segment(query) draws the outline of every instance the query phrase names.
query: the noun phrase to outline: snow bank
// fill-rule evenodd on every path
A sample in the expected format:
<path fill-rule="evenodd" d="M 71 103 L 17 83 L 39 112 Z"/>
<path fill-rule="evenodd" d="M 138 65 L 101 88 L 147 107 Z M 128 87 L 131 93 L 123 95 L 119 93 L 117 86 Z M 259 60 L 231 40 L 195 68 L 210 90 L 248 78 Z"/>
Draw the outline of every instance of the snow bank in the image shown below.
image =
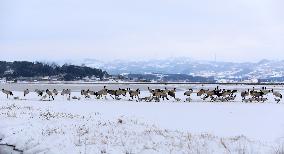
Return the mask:
<path fill-rule="evenodd" d="M 0 110 L 1 116 L 0 133 L 1 143 L 6 143 L 16 145 L 16 148 L 22 150 L 26 153 L 78 153 L 273 153 L 278 150 L 283 150 L 281 139 L 276 142 L 263 142 L 251 140 L 244 136 L 226 137 L 218 137 L 207 133 L 193 134 L 186 131 L 171 130 L 158 127 L 146 121 L 133 117 L 125 116 L 118 116 L 115 118 L 109 118 L 113 115 L 104 116 L 105 113 L 94 112 L 96 109 L 92 112 L 86 111 L 69 112 L 70 110 L 63 110 L 60 107 L 54 110 L 56 105 L 49 103 L 41 105 L 31 106 L 27 103 L 22 103 L 12 102 L 1 106 Z M 84 108 L 83 103 L 80 108 Z M 195 127 L 193 123 L 191 127 Z"/>

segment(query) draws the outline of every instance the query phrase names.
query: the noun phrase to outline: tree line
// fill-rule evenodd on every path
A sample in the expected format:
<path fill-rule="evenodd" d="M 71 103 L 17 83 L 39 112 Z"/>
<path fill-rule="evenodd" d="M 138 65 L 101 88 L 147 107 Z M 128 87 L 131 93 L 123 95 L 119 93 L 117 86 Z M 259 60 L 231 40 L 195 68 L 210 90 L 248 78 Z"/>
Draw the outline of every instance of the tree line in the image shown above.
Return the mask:
<path fill-rule="evenodd" d="M 66 81 L 70 81 L 84 78 L 85 77 L 90 77 L 94 76 L 98 78 L 102 78 L 105 76 L 109 76 L 107 72 L 100 69 L 88 67 L 86 66 L 78 66 L 69 64 L 65 64 L 61 66 L 54 63 L 49 64 L 49 63 L 36 62 L 20 61 L 8 62 L 4 61 L 0 61 L 0 77 L 3 78 L 12 79 L 16 79 L 20 77 L 36 77 L 53 76 L 57 76 Z"/>

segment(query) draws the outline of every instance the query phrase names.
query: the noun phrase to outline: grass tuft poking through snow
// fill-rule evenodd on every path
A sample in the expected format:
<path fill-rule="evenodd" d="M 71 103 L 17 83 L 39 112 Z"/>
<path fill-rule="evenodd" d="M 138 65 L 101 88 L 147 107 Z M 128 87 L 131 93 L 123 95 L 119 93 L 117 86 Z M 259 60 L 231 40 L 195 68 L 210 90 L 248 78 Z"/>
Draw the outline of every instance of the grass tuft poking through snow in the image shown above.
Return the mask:
<path fill-rule="evenodd" d="M 110 119 L 105 118 L 102 114 L 95 112 L 84 114 L 77 114 L 65 112 L 56 112 L 51 109 L 47 109 L 37 108 L 26 105 L 18 105 L 14 103 L 0 106 L 0 114 L 1 122 L 0 133 L 1 143 L 6 143 L 14 145 L 28 154 L 39 153 L 87 153 L 119 153 L 124 154 L 145 153 L 217 153 L 274 153 L 281 154 L 284 150 L 284 142 L 279 140 L 279 144 L 263 143 L 256 141 L 252 141 L 244 136 L 238 136 L 234 137 L 222 138 L 207 133 L 197 134 L 192 134 L 188 132 L 164 129 L 158 127 L 154 125 L 132 117 L 121 116 L 116 118 Z"/>

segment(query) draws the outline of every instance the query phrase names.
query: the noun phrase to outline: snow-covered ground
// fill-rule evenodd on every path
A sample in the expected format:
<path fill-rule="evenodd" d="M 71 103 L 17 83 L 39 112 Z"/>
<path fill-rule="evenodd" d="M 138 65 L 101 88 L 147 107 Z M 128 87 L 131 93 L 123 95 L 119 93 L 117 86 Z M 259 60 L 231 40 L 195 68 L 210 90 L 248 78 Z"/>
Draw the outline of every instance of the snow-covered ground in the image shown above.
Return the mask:
<path fill-rule="evenodd" d="M 106 100 L 98 100 L 94 98 L 81 98 L 81 100 L 72 100 L 68 101 L 67 98 L 60 95 L 55 97 L 55 101 L 40 101 L 40 97 L 33 93 L 24 98 L 22 90 L 26 88 L 33 89 L 58 88 L 56 89 L 71 88 L 73 91 L 72 96 L 80 96 L 79 90 L 84 88 L 90 88 L 98 91 L 104 85 L 63 85 L 65 84 L 47 85 L 5 84 L 0 86 L 10 90 L 15 90 L 13 95 L 22 98 L 21 100 L 7 99 L 5 95 L 0 94 L 0 134 L 1 144 L 15 145 L 17 149 L 22 150 L 26 153 L 214 153 L 218 154 L 223 153 L 284 153 L 284 118 L 284 104 L 283 100 L 278 104 L 276 104 L 271 93 L 268 97 L 270 101 L 263 103 L 242 103 L 239 94 L 235 102 L 220 102 L 216 103 L 203 101 L 193 93 L 193 102 L 177 102 L 172 99 L 168 101 L 154 102 L 144 102 L 128 101 L 129 97 L 118 100 L 114 100 L 110 97 Z M 178 87 L 177 96 L 184 101 L 183 92 L 188 88 L 192 88 L 195 90 L 201 88 L 212 88 L 217 85 L 167 85 L 168 88 Z M 141 96 L 147 96 L 150 94 L 146 90 L 148 86 L 152 88 L 161 87 L 165 87 L 165 85 L 106 85 L 111 89 L 130 87 L 143 89 Z M 228 85 L 220 88 L 244 90 L 253 86 L 244 85 Z M 283 94 L 283 86 L 271 86 L 267 88 L 272 88 L 279 91 Z"/>

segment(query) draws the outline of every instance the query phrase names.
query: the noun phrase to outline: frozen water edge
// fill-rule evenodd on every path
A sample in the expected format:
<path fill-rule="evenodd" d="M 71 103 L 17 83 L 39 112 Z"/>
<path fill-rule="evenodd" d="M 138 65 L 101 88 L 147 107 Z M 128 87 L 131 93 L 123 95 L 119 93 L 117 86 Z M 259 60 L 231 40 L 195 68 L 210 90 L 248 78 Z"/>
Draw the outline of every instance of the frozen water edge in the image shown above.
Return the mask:
<path fill-rule="evenodd" d="M 13 146 L 7 145 L 1 145 L 0 143 L 0 154 L 21 154 L 24 152 L 17 150 L 15 150 Z"/>

